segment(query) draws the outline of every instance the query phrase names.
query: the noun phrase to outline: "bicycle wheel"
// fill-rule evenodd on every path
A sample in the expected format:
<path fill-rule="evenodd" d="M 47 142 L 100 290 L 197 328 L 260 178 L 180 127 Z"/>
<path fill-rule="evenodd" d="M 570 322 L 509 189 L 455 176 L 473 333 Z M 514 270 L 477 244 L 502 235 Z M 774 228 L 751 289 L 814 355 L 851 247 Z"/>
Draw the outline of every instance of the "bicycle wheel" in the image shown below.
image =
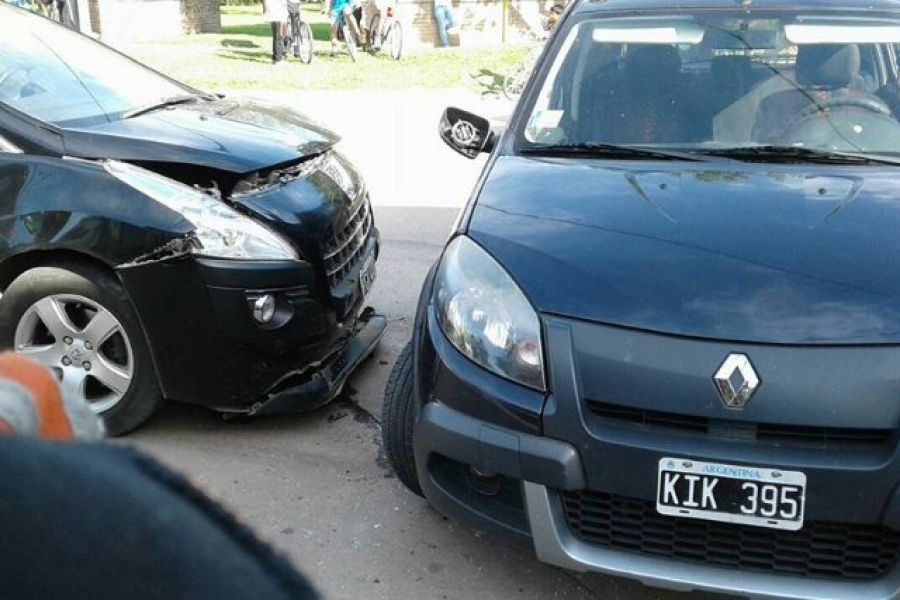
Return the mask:
<path fill-rule="evenodd" d="M 403 49 L 403 42 L 402 29 L 400 24 L 398 21 L 394 21 L 390 26 L 386 35 L 386 43 L 390 56 L 395 60 L 401 60 Z"/>
<path fill-rule="evenodd" d="M 290 19 L 284 26 L 284 34 L 281 40 L 281 44 L 285 57 L 294 52 L 295 54 L 296 38 L 296 32 L 293 23 Z"/>
<path fill-rule="evenodd" d="M 345 43 L 349 54 L 354 63 L 358 61 L 358 51 L 354 35 L 349 26 L 345 22 L 342 26 L 342 31 Z"/>
<path fill-rule="evenodd" d="M 519 65 L 513 72 L 505 76 L 503 80 L 502 90 L 504 95 L 508 100 L 515 101 L 521 94 L 523 90 L 529 74 L 529 70 L 523 65 Z"/>
<path fill-rule="evenodd" d="M 313 38 L 311 29 L 308 23 L 301 21 L 296 36 L 296 46 L 297 56 L 303 64 L 309 64 L 313 57 Z"/>

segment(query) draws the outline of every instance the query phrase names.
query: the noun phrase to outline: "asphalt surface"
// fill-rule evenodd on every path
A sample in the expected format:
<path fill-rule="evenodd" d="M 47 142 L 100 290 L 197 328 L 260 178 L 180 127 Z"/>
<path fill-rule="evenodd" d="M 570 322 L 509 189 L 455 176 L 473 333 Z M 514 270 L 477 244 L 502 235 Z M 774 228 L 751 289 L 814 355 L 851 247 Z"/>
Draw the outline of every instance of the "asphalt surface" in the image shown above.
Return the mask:
<path fill-rule="evenodd" d="M 457 213 L 481 168 L 452 153 L 436 140 L 436 119 L 446 99 L 438 95 L 410 99 L 376 94 L 364 99 L 368 115 L 348 110 L 343 101 L 324 95 L 292 99 L 345 135 L 345 150 L 359 163 L 373 190 L 376 218 L 385 242 L 370 303 L 389 316 L 389 330 L 373 357 L 358 370 L 340 399 L 312 415 L 225 422 L 210 411 L 171 404 L 143 428 L 126 439 L 184 473 L 292 559 L 327 599 L 457 600 L 556 599 L 682 599 L 687 595 L 653 590 L 631 581 L 597 575 L 576 575 L 538 563 L 530 550 L 511 547 L 442 517 L 423 500 L 404 489 L 386 465 L 380 445 L 379 424 L 383 390 L 393 361 L 410 336 L 416 299 L 426 271 L 438 255 Z M 461 98 L 460 104 L 467 102 L 488 112 L 502 109 L 474 98 Z M 367 131 L 362 123 L 380 113 L 378 124 Z"/>

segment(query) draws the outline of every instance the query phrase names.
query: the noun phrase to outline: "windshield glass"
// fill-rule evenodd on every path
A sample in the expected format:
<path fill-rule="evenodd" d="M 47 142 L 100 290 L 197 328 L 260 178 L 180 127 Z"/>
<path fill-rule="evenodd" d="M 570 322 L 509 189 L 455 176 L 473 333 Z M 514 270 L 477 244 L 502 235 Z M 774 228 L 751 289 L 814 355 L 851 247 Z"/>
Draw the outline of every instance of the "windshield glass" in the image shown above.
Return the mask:
<path fill-rule="evenodd" d="M 3 34 L 0 38 L 0 102 L 42 121 L 58 124 L 84 119 L 100 117 L 111 118 L 121 113 L 175 96 L 185 94 L 188 90 L 100 44 L 40 17 L 26 14 L 11 14 L 15 10 L 0 7 L 0 15 L 6 20 Z"/>
<path fill-rule="evenodd" d="M 874 154 L 900 154 L 900 95 L 897 66 L 900 46 L 900 20 L 847 14 L 821 16 L 804 12 L 716 11 L 620 18 L 593 18 L 576 23 L 565 33 L 519 136 L 519 147 L 533 151 L 552 146 L 607 144 L 714 151 L 761 146 Z"/>

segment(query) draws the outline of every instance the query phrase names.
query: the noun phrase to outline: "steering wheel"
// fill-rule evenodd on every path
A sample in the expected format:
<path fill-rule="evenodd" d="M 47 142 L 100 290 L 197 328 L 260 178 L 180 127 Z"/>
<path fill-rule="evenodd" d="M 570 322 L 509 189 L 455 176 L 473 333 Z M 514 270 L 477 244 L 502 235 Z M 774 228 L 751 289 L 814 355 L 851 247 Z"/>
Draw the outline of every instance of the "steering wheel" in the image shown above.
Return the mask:
<path fill-rule="evenodd" d="M 849 97 L 841 97 L 831 98 L 803 110 L 795 123 L 777 142 L 781 145 L 796 145 L 845 151 L 859 151 L 863 148 L 876 148 L 893 147 L 900 142 L 900 123 L 893 116 L 888 106 L 873 96 Z M 842 108 L 852 109 L 855 114 L 839 112 Z M 833 113 L 825 109 L 836 109 Z"/>
<path fill-rule="evenodd" d="M 828 110 L 834 109 L 849 108 L 861 109 L 886 116 L 891 116 L 891 110 L 887 105 L 878 99 L 869 96 L 855 97 L 842 96 L 840 97 L 833 97 L 808 107 L 801 112 L 798 120 L 805 120 L 806 118 L 813 117 Z"/>
<path fill-rule="evenodd" d="M 0 88 L 14 75 L 21 72 L 25 73 L 29 73 L 32 69 L 30 67 L 23 65 L 19 64 L 13 66 L 9 69 L 2 75 L 0 75 Z"/>

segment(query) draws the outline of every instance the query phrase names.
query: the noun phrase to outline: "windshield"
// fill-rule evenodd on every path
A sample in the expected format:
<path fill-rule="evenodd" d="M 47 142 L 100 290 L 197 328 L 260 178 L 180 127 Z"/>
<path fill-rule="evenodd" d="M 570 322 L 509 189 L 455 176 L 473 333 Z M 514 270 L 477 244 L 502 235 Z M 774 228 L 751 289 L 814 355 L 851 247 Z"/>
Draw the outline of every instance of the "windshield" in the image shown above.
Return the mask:
<path fill-rule="evenodd" d="M 184 95 L 189 90 L 94 41 L 55 24 L 43 18 L 0 6 L 5 26 L 0 41 L 0 102 L 42 121 L 57 124 L 98 117 L 107 118 L 178 95 Z"/>
<path fill-rule="evenodd" d="M 605 144 L 717 152 L 731 148 L 791 149 L 799 157 L 798 150 L 900 155 L 900 89 L 898 85 L 898 51 L 900 47 L 900 21 L 885 17 L 777 12 L 735 11 L 698 12 L 623 18 L 593 18 L 574 24 L 563 36 L 519 137 L 519 148 L 535 152 L 543 148 Z"/>

